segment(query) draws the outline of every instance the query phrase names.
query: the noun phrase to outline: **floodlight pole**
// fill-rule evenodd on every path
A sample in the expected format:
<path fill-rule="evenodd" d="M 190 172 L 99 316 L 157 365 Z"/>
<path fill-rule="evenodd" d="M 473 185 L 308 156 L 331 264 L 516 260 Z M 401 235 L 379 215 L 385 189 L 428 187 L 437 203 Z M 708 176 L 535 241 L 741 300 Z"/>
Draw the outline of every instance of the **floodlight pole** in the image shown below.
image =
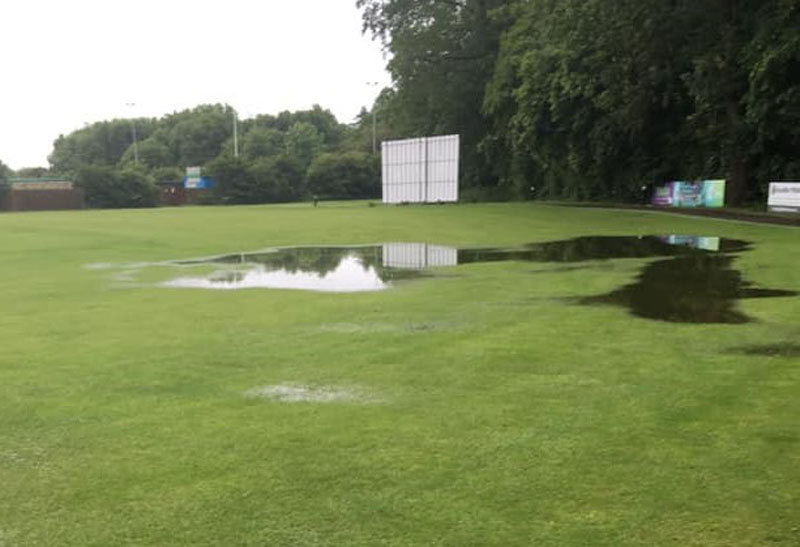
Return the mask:
<path fill-rule="evenodd" d="M 132 131 L 132 135 L 134 154 L 134 163 L 138 165 L 138 147 L 136 130 L 135 121 L 135 117 L 131 119 Z M 137 105 L 134 103 L 126 103 L 126 105 L 133 108 Z"/>
<path fill-rule="evenodd" d="M 377 151 L 376 130 L 376 112 L 373 104 L 372 115 L 372 151 L 374 155 Z"/>
<path fill-rule="evenodd" d="M 237 158 L 239 157 L 238 140 L 238 131 L 237 118 L 237 114 L 236 110 L 232 108 L 233 120 L 233 137 L 234 157 Z"/>

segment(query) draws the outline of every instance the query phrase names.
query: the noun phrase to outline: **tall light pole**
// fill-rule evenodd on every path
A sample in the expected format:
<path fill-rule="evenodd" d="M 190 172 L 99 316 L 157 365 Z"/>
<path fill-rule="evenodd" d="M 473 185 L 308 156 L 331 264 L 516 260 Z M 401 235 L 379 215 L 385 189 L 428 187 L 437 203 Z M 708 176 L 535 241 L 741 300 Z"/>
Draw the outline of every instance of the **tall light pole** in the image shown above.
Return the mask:
<path fill-rule="evenodd" d="M 135 115 L 131 120 L 132 131 L 132 135 L 134 154 L 134 163 L 138 165 L 138 147 L 136 130 L 135 121 Z M 133 108 L 136 106 L 136 103 L 129 102 L 131 103 L 126 103 L 126 106 Z"/>
<path fill-rule="evenodd" d="M 238 142 L 238 133 L 237 118 L 237 114 L 236 110 L 231 107 L 233 120 L 233 137 L 234 157 L 237 158 L 239 157 Z"/>
<path fill-rule="evenodd" d="M 376 122 L 376 100 L 373 100 L 372 111 L 372 153 L 375 154 L 377 153 Z M 374 88 L 375 86 L 379 85 L 379 82 L 367 82 L 367 85 Z"/>

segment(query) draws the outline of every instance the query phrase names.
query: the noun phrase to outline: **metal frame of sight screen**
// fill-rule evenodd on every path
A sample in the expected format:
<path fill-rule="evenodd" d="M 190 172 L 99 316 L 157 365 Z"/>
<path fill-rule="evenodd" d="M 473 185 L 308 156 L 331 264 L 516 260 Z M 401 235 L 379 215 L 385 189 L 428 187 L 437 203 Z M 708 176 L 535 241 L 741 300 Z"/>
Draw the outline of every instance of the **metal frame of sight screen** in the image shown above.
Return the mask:
<path fill-rule="evenodd" d="M 459 135 L 446 135 L 391 141 L 383 141 L 382 146 L 382 199 L 384 203 L 392 204 L 403 203 L 421 203 L 454 202 L 458 200 L 459 148 Z"/>

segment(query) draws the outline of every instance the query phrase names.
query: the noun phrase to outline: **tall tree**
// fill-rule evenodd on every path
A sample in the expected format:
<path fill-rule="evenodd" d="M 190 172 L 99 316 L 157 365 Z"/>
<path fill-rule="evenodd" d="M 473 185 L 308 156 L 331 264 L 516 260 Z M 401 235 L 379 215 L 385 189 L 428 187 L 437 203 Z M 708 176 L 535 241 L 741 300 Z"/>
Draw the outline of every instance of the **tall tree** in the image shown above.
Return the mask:
<path fill-rule="evenodd" d="M 181 117 L 169 130 L 169 141 L 178 166 L 201 166 L 211 161 L 218 156 L 223 149 L 223 145 L 233 134 L 233 112 L 230 107 L 221 105 L 204 105 L 195 108 L 186 115 Z"/>
<path fill-rule="evenodd" d="M 316 157 L 324 150 L 324 138 L 323 134 L 319 132 L 315 126 L 308 122 L 300 121 L 295 123 L 286 131 L 285 140 L 286 155 L 299 163 L 304 171 Z"/>
<path fill-rule="evenodd" d="M 745 94 L 748 88 L 748 74 L 743 65 L 745 49 L 753 37 L 759 9 L 765 3 L 760 0 L 716 0 L 711 2 L 693 3 L 692 23 L 696 33 L 692 38 L 692 70 L 686 73 L 684 78 L 693 101 L 694 110 L 688 118 L 689 128 L 699 141 L 703 155 L 702 171 L 720 174 L 728 179 L 727 194 L 730 203 L 739 204 L 748 196 L 748 181 L 752 166 L 752 152 L 753 128 L 746 118 Z"/>
<path fill-rule="evenodd" d="M 383 116 L 397 132 L 396 137 L 405 137 L 458 132 L 461 136 L 464 180 L 469 185 L 489 184 L 491 175 L 477 147 L 486 132 L 487 125 L 481 110 L 485 85 L 493 72 L 500 30 L 491 16 L 492 10 L 508 2 L 500 0 L 358 0 L 357 6 L 363 9 L 364 27 L 380 40 L 391 57 L 388 66 L 393 79 L 394 91 Z"/>
<path fill-rule="evenodd" d="M 800 180 L 800 65 L 800 4 L 792 0 L 765 2 L 759 11 L 754 39 L 747 44 L 743 54 L 743 63 L 748 73 L 748 89 L 744 100 L 747 121 L 752 127 L 755 136 L 753 142 L 753 174 L 758 182 L 750 193 L 763 200 L 769 180 Z"/>
<path fill-rule="evenodd" d="M 127 149 L 133 144 L 133 127 L 135 123 L 137 138 L 141 140 L 146 139 L 151 134 L 155 127 L 155 120 L 141 118 L 133 120 L 118 119 L 94 123 L 67 135 L 60 135 L 54 143 L 53 150 L 48 159 L 54 172 L 63 173 L 73 173 L 84 166 L 112 166 L 118 163 Z"/>
<path fill-rule="evenodd" d="M 487 91 L 483 108 L 494 123 L 483 144 L 502 181 L 516 187 L 522 194 L 535 185 L 548 196 L 585 199 L 634 197 L 640 184 L 678 175 L 681 159 L 675 151 L 684 117 L 689 110 L 688 97 L 680 78 L 690 64 L 681 53 L 681 8 L 657 0 L 544 0 L 516 5 L 508 15 L 514 22 L 504 36 L 496 70 Z"/>
<path fill-rule="evenodd" d="M 9 177 L 13 175 L 13 170 L 0 160 L 0 184 L 6 182 Z"/>

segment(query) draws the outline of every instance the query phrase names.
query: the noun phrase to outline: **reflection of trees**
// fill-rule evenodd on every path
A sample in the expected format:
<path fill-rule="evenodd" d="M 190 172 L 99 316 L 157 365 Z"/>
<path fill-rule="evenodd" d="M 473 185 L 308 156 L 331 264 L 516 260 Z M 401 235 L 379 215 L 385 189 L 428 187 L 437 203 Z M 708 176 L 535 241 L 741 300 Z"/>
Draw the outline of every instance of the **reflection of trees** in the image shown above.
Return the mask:
<path fill-rule="evenodd" d="M 547 262 L 574 262 L 620 258 L 640 258 L 687 255 L 696 251 L 685 245 L 672 245 L 657 237 L 630 237 L 596 236 L 531 244 L 518 248 L 483 248 L 458 250 L 458 264 L 481 262 L 523 261 Z M 398 269 L 383 265 L 382 246 L 359 246 L 355 247 L 306 247 L 286 248 L 256 253 L 226 255 L 208 260 L 182 262 L 182 264 L 214 263 L 231 264 L 259 264 L 270 270 L 284 270 L 291 273 L 300 272 L 311 272 L 324 275 L 336 269 L 346 257 L 355 256 L 367 271 L 372 266 L 385 279 L 405 275 Z M 721 240 L 726 251 L 742 250 L 747 246 L 742 242 L 731 240 Z"/>
<path fill-rule="evenodd" d="M 235 264 L 258 264 L 270 271 L 277 271 L 313 273 L 323 276 L 337 269 L 343 260 L 348 257 L 356 257 L 366 272 L 371 266 L 380 271 L 382 250 L 380 246 L 367 246 L 363 247 L 303 247 L 279 249 L 260 253 L 229 255 L 213 259 L 214 263 Z"/>
<path fill-rule="evenodd" d="M 657 237 L 606 237 L 598 236 L 532 244 L 516 249 L 487 248 L 458 250 L 458 263 L 517 261 L 558 262 L 574 262 L 620 258 L 671 257 L 648 264 L 639 276 L 637 282 L 603 295 L 582 299 L 582 303 L 606 303 L 629 307 L 634 315 L 674 322 L 711 323 L 743 323 L 749 319 L 734 309 L 735 299 L 795 295 L 792 291 L 753 288 L 731 266 L 734 256 L 694 249 L 686 245 L 674 245 Z M 258 264 L 271 271 L 314 273 L 323 276 L 337 269 L 345 258 L 355 257 L 366 272 L 373 267 L 383 281 L 414 278 L 425 274 L 417 270 L 383 266 L 383 246 L 362 246 L 358 247 L 309 247 L 287 248 L 257 253 L 229 255 L 205 261 L 188 261 L 181 264 L 214 263 L 232 265 Z M 722 239 L 720 248 L 731 253 L 748 248 L 745 242 Z M 242 273 L 232 272 L 219 278 L 233 283 Z"/>
<path fill-rule="evenodd" d="M 245 273 L 238 271 L 228 271 L 224 272 L 217 272 L 211 277 L 211 281 L 218 283 L 222 283 L 226 284 L 235 285 L 242 282 L 245 277 Z"/>
<path fill-rule="evenodd" d="M 575 238 L 574 239 L 530 244 L 521 249 L 503 249 L 491 248 L 459 250 L 458 263 L 490 262 L 515 260 L 520 261 L 549 262 L 577 262 L 589 260 L 601 260 L 619 258 L 642 258 L 683 255 L 693 252 L 690 247 L 670 244 L 655 236 L 639 237 L 592 236 Z M 743 242 L 726 240 L 727 250 L 741 250 L 746 246 Z"/>
<path fill-rule="evenodd" d="M 740 272 L 729 268 L 734 257 L 693 251 L 685 255 L 654 262 L 646 266 L 637 281 L 607 294 L 583 299 L 581 303 L 606 303 L 629 307 L 633 314 L 643 317 L 673 322 L 704 323 L 741 323 L 749 321 L 747 317 L 733 308 L 737 298 L 789 296 L 796 293 L 789 291 L 749 288 L 750 283 L 743 280 Z"/>

